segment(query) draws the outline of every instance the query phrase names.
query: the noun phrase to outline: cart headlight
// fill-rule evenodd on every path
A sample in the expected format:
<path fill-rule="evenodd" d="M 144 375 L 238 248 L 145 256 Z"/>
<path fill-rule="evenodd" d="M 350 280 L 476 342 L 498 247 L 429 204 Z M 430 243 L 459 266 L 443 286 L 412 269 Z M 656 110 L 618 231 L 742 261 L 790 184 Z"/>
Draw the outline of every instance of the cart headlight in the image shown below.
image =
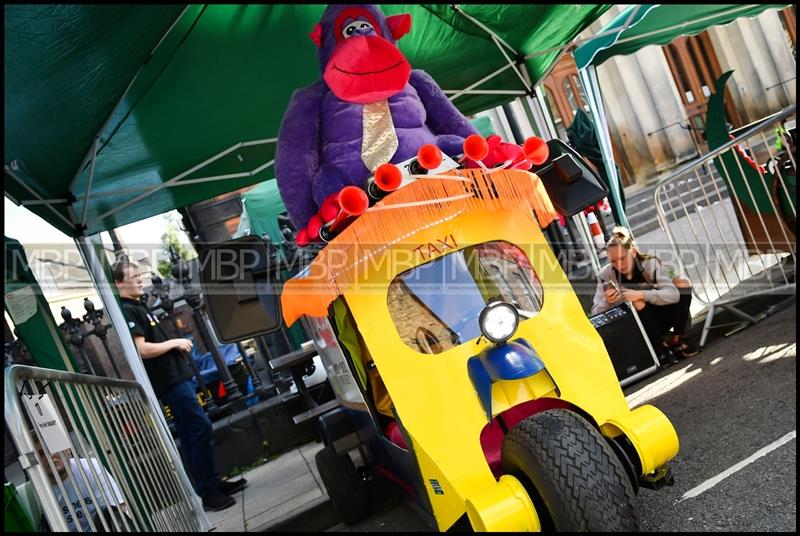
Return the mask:
<path fill-rule="evenodd" d="M 502 302 L 496 302 L 486 306 L 481 313 L 479 317 L 479 325 L 484 336 L 491 341 L 497 343 L 501 343 L 507 340 L 516 332 L 519 322 L 519 316 L 514 306 L 508 303 Z"/>

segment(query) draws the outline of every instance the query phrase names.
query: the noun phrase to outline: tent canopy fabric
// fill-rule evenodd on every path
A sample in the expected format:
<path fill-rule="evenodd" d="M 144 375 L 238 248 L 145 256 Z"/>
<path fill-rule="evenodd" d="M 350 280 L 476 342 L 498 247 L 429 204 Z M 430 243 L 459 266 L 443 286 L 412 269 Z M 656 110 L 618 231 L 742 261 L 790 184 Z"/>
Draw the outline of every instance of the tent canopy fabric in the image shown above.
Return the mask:
<path fill-rule="evenodd" d="M 667 5 L 632 5 L 625 9 L 605 27 L 597 33 L 598 36 L 584 43 L 572 53 L 579 71 L 589 65 L 599 65 L 614 56 L 631 54 L 646 46 L 654 44 L 665 45 L 680 36 L 697 34 L 711 26 L 727 24 L 740 17 L 754 17 L 766 10 L 774 8 L 781 9 L 788 5 L 718 5 L 671 4 Z"/>
<path fill-rule="evenodd" d="M 319 20 L 325 5 L 6 5 L 5 13 L 5 193 L 16 202 L 43 200 L 55 202 L 25 205 L 69 236 L 91 235 L 272 178 L 275 141 L 285 108 L 293 91 L 320 79 L 315 47 L 307 34 Z M 611 6 L 607 5 L 391 5 L 382 5 L 385 14 L 411 13 L 412 29 L 398 44 L 414 68 L 424 69 L 451 95 L 480 81 L 513 62 L 525 65 L 520 74 L 510 67 L 474 89 L 507 92 L 457 95 L 452 102 L 467 115 L 510 101 L 525 94 L 526 88 L 548 73 L 562 48 Z"/>

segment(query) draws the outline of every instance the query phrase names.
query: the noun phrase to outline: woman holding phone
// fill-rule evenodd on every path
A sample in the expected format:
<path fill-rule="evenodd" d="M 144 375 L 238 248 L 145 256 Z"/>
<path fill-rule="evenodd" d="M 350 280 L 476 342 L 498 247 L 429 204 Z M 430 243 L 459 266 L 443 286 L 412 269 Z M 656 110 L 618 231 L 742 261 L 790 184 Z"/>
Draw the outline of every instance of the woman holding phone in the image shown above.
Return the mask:
<path fill-rule="evenodd" d="M 653 347 L 662 362 L 674 361 L 670 354 L 683 358 L 691 357 L 699 352 L 683 339 L 690 320 L 691 282 L 676 275 L 674 268 L 665 266 L 657 257 L 639 252 L 628 229 L 621 227 L 615 227 L 605 249 L 610 262 L 600 273 L 591 314 L 600 313 L 624 301 L 629 301 L 636 309 Z"/>

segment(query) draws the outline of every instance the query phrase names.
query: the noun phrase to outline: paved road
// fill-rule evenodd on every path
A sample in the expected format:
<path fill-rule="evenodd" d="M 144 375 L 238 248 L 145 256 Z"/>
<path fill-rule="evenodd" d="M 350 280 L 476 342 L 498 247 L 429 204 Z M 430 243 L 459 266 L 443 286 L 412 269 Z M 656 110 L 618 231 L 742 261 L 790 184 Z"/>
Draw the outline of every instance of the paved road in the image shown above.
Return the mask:
<path fill-rule="evenodd" d="M 676 484 L 658 491 L 641 490 L 639 497 L 643 531 L 796 531 L 796 401 L 796 309 L 792 306 L 730 337 L 712 339 L 701 354 L 626 388 L 625 393 L 632 407 L 646 403 L 655 405 L 669 417 L 678 432 L 681 448 L 672 465 Z M 371 517 L 352 527 L 337 524 L 329 531 L 399 531 L 418 532 L 432 529 L 407 506 L 395 500 L 378 507 Z"/>

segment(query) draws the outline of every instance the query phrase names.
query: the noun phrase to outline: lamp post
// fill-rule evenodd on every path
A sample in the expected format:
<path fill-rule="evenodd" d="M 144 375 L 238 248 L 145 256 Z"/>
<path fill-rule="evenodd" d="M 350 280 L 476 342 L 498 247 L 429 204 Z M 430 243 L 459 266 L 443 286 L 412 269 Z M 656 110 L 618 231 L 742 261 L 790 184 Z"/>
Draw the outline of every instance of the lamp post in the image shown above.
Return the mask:
<path fill-rule="evenodd" d="M 172 273 L 176 281 L 184 286 L 184 299 L 192 309 L 193 318 L 206 347 L 210 352 L 213 359 L 216 364 L 220 380 L 227 394 L 225 399 L 230 403 L 242 400 L 242 394 L 222 358 L 210 334 L 201 310 L 203 304 L 201 292 L 196 286 L 188 285 L 192 278 L 190 268 L 181 259 L 177 251 L 170 244 L 169 252 L 172 263 Z"/>
<path fill-rule="evenodd" d="M 242 399 L 242 394 L 232 377 L 209 333 L 201 310 L 202 306 L 202 296 L 195 292 L 187 292 L 185 299 L 192 309 L 195 323 L 206 347 L 210 352 L 216 364 L 220 379 L 227 394 L 226 397 L 228 402 L 234 402 Z"/>

